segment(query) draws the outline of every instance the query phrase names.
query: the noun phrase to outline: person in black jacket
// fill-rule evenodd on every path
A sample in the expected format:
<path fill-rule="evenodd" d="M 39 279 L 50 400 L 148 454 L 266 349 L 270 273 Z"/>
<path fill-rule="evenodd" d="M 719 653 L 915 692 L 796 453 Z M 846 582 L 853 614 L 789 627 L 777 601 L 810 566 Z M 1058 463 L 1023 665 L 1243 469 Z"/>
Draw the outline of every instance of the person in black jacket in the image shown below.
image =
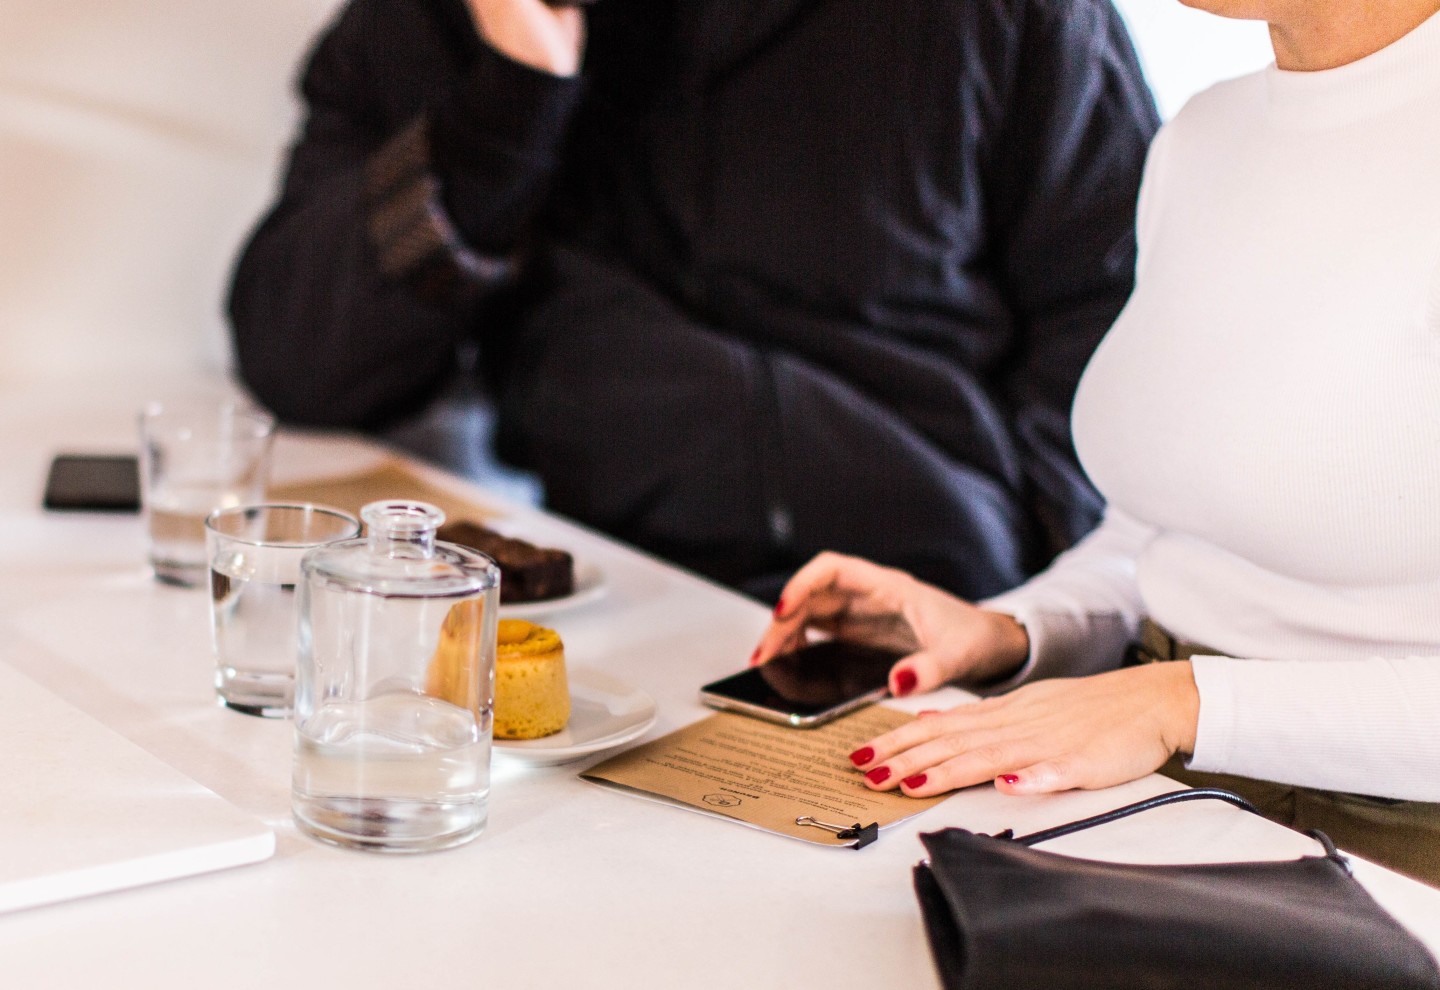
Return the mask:
<path fill-rule="evenodd" d="M 458 350 L 476 344 L 497 403 L 499 452 L 540 475 L 549 507 L 761 598 L 814 553 L 829 548 L 884 561 L 973 600 L 1011 588 L 1094 525 L 1102 506 L 1074 459 L 1067 417 L 1078 374 L 1132 288 L 1134 203 L 1146 148 L 1159 120 L 1122 22 L 1107 0 L 902 0 L 606 0 L 582 12 L 529 0 L 351 0 L 316 45 L 302 79 L 308 114 L 277 204 L 254 234 L 237 267 L 230 303 L 240 374 L 256 396 L 287 422 L 378 428 L 423 406 L 455 371 Z"/>

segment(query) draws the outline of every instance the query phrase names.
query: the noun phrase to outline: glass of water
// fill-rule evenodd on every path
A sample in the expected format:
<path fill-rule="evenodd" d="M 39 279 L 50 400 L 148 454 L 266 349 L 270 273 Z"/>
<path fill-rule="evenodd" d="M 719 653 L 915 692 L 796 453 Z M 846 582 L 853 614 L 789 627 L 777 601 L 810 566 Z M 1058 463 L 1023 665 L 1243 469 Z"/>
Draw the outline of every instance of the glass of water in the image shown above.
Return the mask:
<path fill-rule="evenodd" d="M 249 714 L 271 717 L 289 716 L 293 707 L 295 667 L 298 649 L 296 595 L 304 553 L 322 544 L 357 537 L 361 528 L 356 517 L 332 508 L 307 504 L 255 504 L 211 511 L 204 524 L 210 578 L 212 634 L 216 661 L 216 687 L 219 700 L 228 707 Z"/>
<path fill-rule="evenodd" d="M 394 501 L 368 504 L 362 511 L 368 537 L 320 547 L 305 556 L 300 594 L 300 652 L 297 668 L 292 806 L 298 828 L 319 839 L 336 845 L 388 852 L 416 852 L 445 848 L 473 839 L 487 822 L 499 569 L 489 557 L 434 539 L 445 514 L 425 502 Z"/>
<path fill-rule="evenodd" d="M 275 421 L 268 413 L 231 400 L 148 404 L 140 415 L 142 501 L 149 534 L 149 560 L 157 580 L 189 588 L 202 585 L 206 576 L 206 545 L 205 520 L 212 510 L 264 500 Z"/>

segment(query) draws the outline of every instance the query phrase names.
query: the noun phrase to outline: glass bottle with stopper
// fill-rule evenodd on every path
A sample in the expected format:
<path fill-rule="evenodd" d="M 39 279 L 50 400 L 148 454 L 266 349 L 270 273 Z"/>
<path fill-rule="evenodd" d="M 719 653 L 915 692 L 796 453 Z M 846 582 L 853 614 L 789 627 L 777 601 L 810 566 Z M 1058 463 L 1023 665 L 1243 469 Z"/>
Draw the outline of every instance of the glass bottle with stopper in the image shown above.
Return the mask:
<path fill-rule="evenodd" d="M 373 502 L 362 510 L 367 536 L 317 548 L 305 555 L 299 592 L 300 638 L 295 701 L 295 753 L 291 802 L 298 827 L 312 836 L 333 844 L 389 852 L 417 852 L 449 847 L 475 838 L 486 823 L 489 782 L 499 570 L 490 557 L 434 539 L 445 514 L 430 504 L 412 501 Z"/>

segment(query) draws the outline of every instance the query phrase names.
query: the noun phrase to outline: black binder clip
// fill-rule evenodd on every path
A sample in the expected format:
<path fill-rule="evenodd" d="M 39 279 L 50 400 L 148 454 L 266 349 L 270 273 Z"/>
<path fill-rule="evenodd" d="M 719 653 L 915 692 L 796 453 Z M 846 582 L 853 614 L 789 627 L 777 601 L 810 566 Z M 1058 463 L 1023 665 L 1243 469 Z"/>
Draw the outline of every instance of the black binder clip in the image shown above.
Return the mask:
<path fill-rule="evenodd" d="M 817 827 L 832 832 L 841 840 L 855 840 L 852 849 L 861 849 L 878 839 L 879 828 L 878 823 L 863 825 L 856 823 L 850 826 L 842 826 L 819 821 L 808 815 L 795 818 L 796 825 Z"/>

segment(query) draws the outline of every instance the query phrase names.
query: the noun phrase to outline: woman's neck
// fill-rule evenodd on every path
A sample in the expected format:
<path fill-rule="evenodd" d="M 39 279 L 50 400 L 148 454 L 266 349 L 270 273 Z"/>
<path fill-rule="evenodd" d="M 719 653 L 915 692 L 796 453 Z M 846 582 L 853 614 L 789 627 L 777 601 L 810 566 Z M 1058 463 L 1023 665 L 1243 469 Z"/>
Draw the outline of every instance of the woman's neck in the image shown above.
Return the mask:
<path fill-rule="evenodd" d="M 1356 61 L 1384 48 L 1406 35 L 1440 9 L 1440 0 L 1292 0 L 1274 5 L 1283 8 L 1267 18 L 1278 69 L 1294 71 L 1313 71 L 1330 69 Z"/>

